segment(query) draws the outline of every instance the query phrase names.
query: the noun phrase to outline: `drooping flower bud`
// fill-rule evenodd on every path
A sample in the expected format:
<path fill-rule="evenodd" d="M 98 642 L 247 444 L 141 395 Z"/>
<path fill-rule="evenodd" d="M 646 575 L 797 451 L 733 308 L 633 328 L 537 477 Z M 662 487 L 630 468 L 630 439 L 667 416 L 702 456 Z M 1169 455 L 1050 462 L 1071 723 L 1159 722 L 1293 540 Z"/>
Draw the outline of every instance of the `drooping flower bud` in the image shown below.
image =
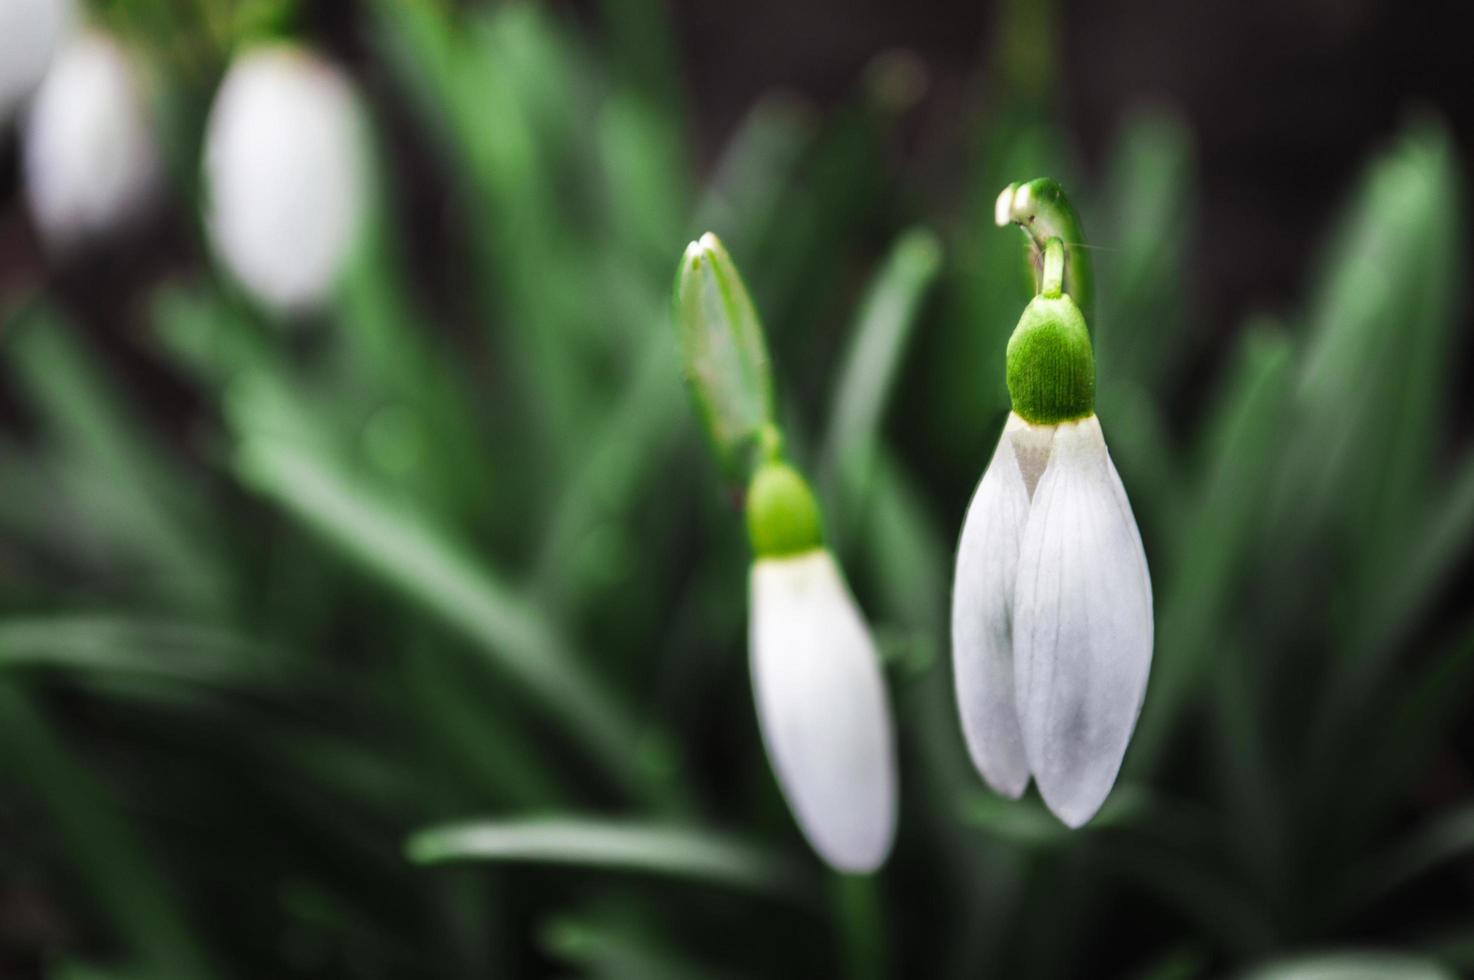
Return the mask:
<path fill-rule="evenodd" d="M 24 162 L 27 200 L 40 235 L 49 251 L 61 253 L 118 229 L 145 213 L 156 197 L 164 171 L 153 123 L 135 65 L 118 43 L 105 34 L 89 31 L 79 34 L 62 49 L 44 79 L 27 116 L 24 137 Z"/>
<path fill-rule="evenodd" d="M 279 42 L 252 48 L 234 60 L 216 97 L 207 126 L 204 165 L 207 199 L 207 223 L 214 248 L 224 266 L 263 304 L 282 314 L 319 306 L 331 291 L 354 243 L 361 221 L 365 180 L 360 112 L 352 84 L 337 67 L 305 49 Z"/>
<path fill-rule="evenodd" d="M 958 705 L 969 755 L 985 781 L 1005 797 L 1018 798 L 1032 777 L 1049 809 L 1071 828 L 1081 826 L 1095 815 L 1113 787 L 1145 696 L 1154 639 L 1152 590 L 1145 552 L 1129 502 L 1094 411 L 1094 360 L 1085 317 L 1066 288 L 1069 278 L 1065 242 L 1052 235 L 1037 253 L 1040 294 L 1027 307 L 1008 346 L 1007 384 L 1014 407 L 968 509 L 958 547 L 952 606 L 953 659 Z M 1012 184 L 999 199 L 999 223 L 1016 213 L 1038 214 L 1017 200 L 1022 189 Z"/>

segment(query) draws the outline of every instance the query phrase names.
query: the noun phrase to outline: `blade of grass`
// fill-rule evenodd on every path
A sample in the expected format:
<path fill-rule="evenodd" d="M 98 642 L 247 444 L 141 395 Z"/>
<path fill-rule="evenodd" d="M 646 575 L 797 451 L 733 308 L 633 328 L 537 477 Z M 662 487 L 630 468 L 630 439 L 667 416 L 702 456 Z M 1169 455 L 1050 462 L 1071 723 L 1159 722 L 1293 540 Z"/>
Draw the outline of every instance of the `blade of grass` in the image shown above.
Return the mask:
<path fill-rule="evenodd" d="M 929 229 L 918 228 L 902 233 L 860 304 L 860 310 L 842 365 L 829 414 L 829 425 L 823 443 L 821 467 L 831 503 L 831 522 L 837 522 L 842 542 L 846 525 L 853 525 L 855 513 L 864 508 L 863 495 L 869 486 L 879 430 L 889 396 L 908 350 L 910 336 L 925 297 L 940 268 L 942 257 L 940 240 Z"/>
<path fill-rule="evenodd" d="M 695 212 L 695 218 L 688 230 L 692 238 L 708 230 L 716 232 L 733 255 L 761 256 L 765 251 L 762 245 L 774 227 L 783 193 L 790 185 L 802 156 L 814 138 L 815 124 L 810 110 L 794 98 L 766 95 L 750 111 L 724 149 Z"/>
<path fill-rule="evenodd" d="M 1217 419 L 1211 423 L 1206 472 L 1168 560 L 1173 571 L 1157 580 L 1165 580 L 1158 613 L 1159 628 L 1151 683 L 1133 743 L 1123 767 L 1123 776 L 1142 779 L 1163 756 L 1178 718 L 1195 695 L 1217 650 L 1214 639 L 1227 633 L 1223 617 L 1253 536 L 1251 532 L 1262 511 L 1263 489 L 1276 458 L 1287 381 L 1292 364 L 1289 342 L 1278 331 L 1261 327 L 1249 330 L 1241 343 Z"/>
<path fill-rule="evenodd" d="M 734 974 L 688 963 L 671 949 L 630 934 L 631 930 L 582 918 L 559 917 L 547 923 L 541 931 L 542 944 L 551 955 L 582 968 L 595 977 L 653 980 L 731 980 Z"/>
<path fill-rule="evenodd" d="M 807 885 L 803 876 L 782 858 L 739 841 L 691 827 L 574 817 L 545 817 L 539 818 L 479 821 L 431 828 L 415 833 L 405 845 L 408 858 L 419 865 L 464 861 L 520 862 L 567 865 L 608 870 L 640 872 L 719 885 L 796 900 L 804 899 Z"/>
<path fill-rule="evenodd" d="M 640 764 L 644 734 L 623 705 L 585 668 L 556 630 L 538 616 L 534 608 L 451 540 L 417 516 L 377 496 L 320 455 L 283 441 L 249 437 L 238 450 L 236 472 L 244 484 L 281 505 L 376 577 L 471 639 L 499 666 L 541 700 L 575 738 L 629 789 L 646 793 L 651 790 Z"/>
<path fill-rule="evenodd" d="M 1239 975 L 1238 980 L 1454 980 L 1454 974 L 1434 961 L 1393 952 L 1356 951 L 1319 953 L 1283 959 L 1254 968 Z"/>
<path fill-rule="evenodd" d="M 212 524 L 204 500 L 189 491 L 198 484 L 171 462 L 62 319 L 43 306 L 35 306 L 5 331 L 6 360 L 62 449 L 57 468 L 70 497 L 92 521 L 93 529 L 167 573 L 169 592 L 192 603 L 207 606 L 218 602 L 226 575 L 206 543 L 215 539 L 198 531 Z"/>
<path fill-rule="evenodd" d="M 1095 330 L 1099 374 L 1115 385 L 1131 380 L 1155 391 L 1178 341 L 1183 287 L 1184 243 L 1189 240 L 1192 196 L 1192 158 L 1187 126 L 1177 115 L 1160 109 L 1134 114 L 1124 125 L 1109 169 L 1106 218 L 1096 243 L 1105 246 L 1098 256 L 1104 278 L 1110 285 L 1097 305 L 1102 312 Z"/>
<path fill-rule="evenodd" d="M 1394 893 L 1419 877 L 1430 873 L 1453 861 L 1462 860 L 1474 853 L 1474 805 L 1466 805 L 1440 815 L 1413 833 L 1405 840 L 1348 871 L 1343 887 L 1338 894 L 1345 911 L 1356 910 Z"/>
<path fill-rule="evenodd" d="M 33 707 L 26 692 L 7 679 L 0 678 L 0 761 L 13 777 L 31 783 L 62 843 L 73 872 L 86 883 L 119 940 L 133 953 L 148 976 L 189 980 L 212 976 L 209 959 L 156 867 L 149 860 L 150 849 L 112 805 L 105 791 L 54 735 L 47 720 Z"/>
<path fill-rule="evenodd" d="M 124 614 L 77 613 L 0 618 L 0 671 L 35 667 L 58 668 L 86 673 L 115 672 L 150 679 L 231 687 L 264 685 L 270 681 L 274 657 L 270 652 L 227 631 L 215 627 L 164 620 L 152 620 Z"/>

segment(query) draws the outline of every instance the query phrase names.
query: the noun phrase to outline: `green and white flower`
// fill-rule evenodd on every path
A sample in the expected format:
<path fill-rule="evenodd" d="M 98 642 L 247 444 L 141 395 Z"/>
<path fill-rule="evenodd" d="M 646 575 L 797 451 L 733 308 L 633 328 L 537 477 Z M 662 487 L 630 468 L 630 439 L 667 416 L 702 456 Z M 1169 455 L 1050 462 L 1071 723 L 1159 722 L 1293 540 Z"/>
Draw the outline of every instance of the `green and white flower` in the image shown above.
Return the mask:
<path fill-rule="evenodd" d="M 988 784 L 1007 797 L 1019 797 L 1032 775 L 1048 807 L 1067 825 L 1078 828 L 1095 814 L 1110 792 L 1143 703 L 1153 648 L 1152 590 L 1144 550 L 1127 495 L 1113 464 L 1094 407 L 1094 362 L 1085 320 L 1072 298 L 1062 293 L 1063 246 L 1053 238 L 1044 255 L 1043 292 L 1029 304 L 1008 346 L 1008 385 L 1014 409 L 967 511 L 959 545 L 954 582 L 952 626 L 955 678 L 964 732 L 972 760 Z"/>
<path fill-rule="evenodd" d="M 204 156 L 208 227 L 214 249 L 226 268 L 265 305 L 283 314 L 316 307 L 326 298 L 347 258 L 360 224 L 366 179 L 358 101 L 352 83 L 337 67 L 306 49 L 285 42 L 252 47 L 233 61 L 216 97 L 208 120 Z"/>
<path fill-rule="evenodd" d="M 836 870 L 860 874 L 878 869 L 891 851 L 897 820 L 897 779 L 892 716 L 874 640 L 833 555 L 824 544 L 819 506 L 806 480 L 782 459 L 782 436 L 774 417 L 773 378 L 759 317 L 734 262 L 715 235 L 709 233 L 688 245 L 677 273 L 674 310 L 687 384 L 714 454 L 728 478 L 747 477 L 746 520 L 754 558 L 750 572 L 750 664 L 760 732 L 777 781 L 801 829 L 815 851 Z"/>
<path fill-rule="evenodd" d="M 748 524 L 755 555 L 750 578 L 750 661 L 758 718 L 768 757 L 797 822 L 814 849 L 836 870 L 853 873 L 872 872 L 886 860 L 894 840 L 897 812 L 897 778 L 891 713 L 874 640 L 834 557 L 822 542 L 817 507 L 803 478 L 783 462 L 769 461 L 759 467 L 748 494 Z"/>

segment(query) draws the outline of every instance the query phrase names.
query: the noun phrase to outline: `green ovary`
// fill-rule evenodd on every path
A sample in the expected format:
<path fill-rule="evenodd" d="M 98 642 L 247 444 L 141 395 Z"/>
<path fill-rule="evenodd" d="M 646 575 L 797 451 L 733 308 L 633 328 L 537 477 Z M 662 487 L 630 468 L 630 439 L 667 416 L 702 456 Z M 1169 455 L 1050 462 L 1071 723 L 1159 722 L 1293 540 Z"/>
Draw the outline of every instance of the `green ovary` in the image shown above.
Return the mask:
<path fill-rule="evenodd" d="M 797 554 L 814 549 L 822 543 L 822 526 L 818 505 L 813 493 L 801 475 L 788 464 L 771 459 L 759 467 L 749 486 L 746 504 L 746 515 L 750 542 L 756 556 L 760 558 L 779 557 Z"/>
<path fill-rule="evenodd" d="M 1054 424 L 1090 416 L 1094 411 L 1095 372 L 1092 347 L 1084 318 L 1075 302 L 1067 295 L 1054 298 L 1037 296 L 1025 310 L 1008 344 L 1006 378 L 1014 412 L 1031 424 Z"/>

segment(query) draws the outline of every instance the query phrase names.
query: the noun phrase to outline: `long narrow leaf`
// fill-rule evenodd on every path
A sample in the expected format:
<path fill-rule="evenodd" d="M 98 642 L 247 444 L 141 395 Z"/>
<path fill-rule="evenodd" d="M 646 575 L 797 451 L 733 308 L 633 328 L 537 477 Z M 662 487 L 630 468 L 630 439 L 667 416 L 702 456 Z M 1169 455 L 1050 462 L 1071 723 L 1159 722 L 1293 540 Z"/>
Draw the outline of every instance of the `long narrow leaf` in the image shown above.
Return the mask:
<path fill-rule="evenodd" d="M 520 820 L 484 821 L 426 829 L 412 836 L 405 847 L 409 858 L 417 863 L 432 864 L 459 861 L 532 862 L 640 872 L 711 883 L 786 897 L 802 897 L 803 877 L 780 858 L 746 844 L 719 835 L 687 827 L 566 817 L 550 817 Z"/>

